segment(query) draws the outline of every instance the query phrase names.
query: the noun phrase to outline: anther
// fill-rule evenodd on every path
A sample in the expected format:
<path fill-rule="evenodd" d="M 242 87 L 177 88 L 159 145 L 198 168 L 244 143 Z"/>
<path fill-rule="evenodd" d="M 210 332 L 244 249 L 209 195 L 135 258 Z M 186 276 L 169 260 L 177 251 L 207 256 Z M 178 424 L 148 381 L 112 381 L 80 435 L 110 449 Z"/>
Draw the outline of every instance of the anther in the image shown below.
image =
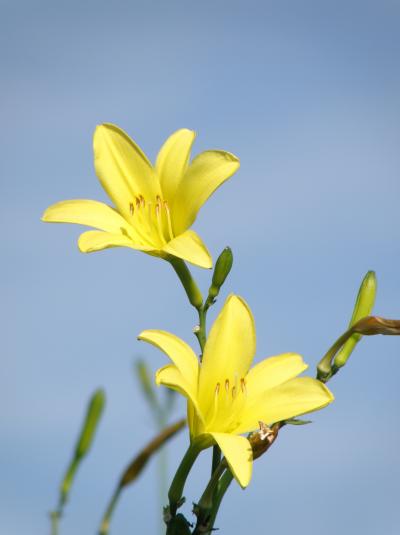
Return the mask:
<path fill-rule="evenodd" d="M 146 204 L 144 197 L 141 195 L 139 196 L 141 208 L 142 207 L 144 208 Z"/>
<path fill-rule="evenodd" d="M 245 382 L 245 379 L 243 378 L 241 378 L 240 383 L 242 392 L 245 394 L 247 394 L 247 390 Z"/>
<path fill-rule="evenodd" d="M 134 213 L 134 206 L 132 202 L 129 205 L 129 210 L 131 215 L 135 214 Z"/>
<path fill-rule="evenodd" d="M 229 379 L 226 379 L 225 382 L 225 389 L 227 393 L 229 392 L 229 388 L 230 384 L 229 383 Z"/>
<path fill-rule="evenodd" d="M 140 199 L 139 197 L 135 197 L 136 208 L 139 209 L 141 205 Z"/>
<path fill-rule="evenodd" d="M 233 386 L 232 391 L 232 398 L 235 398 L 236 394 L 236 388 L 237 387 Z"/>
<path fill-rule="evenodd" d="M 215 390 L 215 395 L 218 395 L 219 393 L 220 388 L 220 384 L 219 381 L 216 385 Z"/>

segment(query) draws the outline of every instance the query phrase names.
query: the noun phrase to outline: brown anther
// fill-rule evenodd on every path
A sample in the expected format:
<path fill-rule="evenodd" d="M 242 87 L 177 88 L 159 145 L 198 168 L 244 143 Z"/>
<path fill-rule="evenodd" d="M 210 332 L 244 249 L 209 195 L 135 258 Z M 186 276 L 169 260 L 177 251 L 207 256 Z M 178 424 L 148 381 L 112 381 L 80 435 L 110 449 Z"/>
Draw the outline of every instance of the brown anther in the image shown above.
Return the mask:
<path fill-rule="evenodd" d="M 131 215 L 135 214 L 134 213 L 134 206 L 132 202 L 129 205 L 129 210 Z"/>
<path fill-rule="evenodd" d="M 146 204 L 144 197 L 141 195 L 139 195 L 140 203 L 141 207 L 143 207 L 144 208 Z"/>
<path fill-rule="evenodd" d="M 216 385 L 215 390 L 215 394 L 218 395 L 219 393 L 220 388 L 220 384 L 219 381 Z"/>
<path fill-rule="evenodd" d="M 139 197 L 135 197 L 136 208 L 139 209 L 141 205 L 140 199 Z"/>
<path fill-rule="evenodd" d="M 232 398 L 235 398 L 236 394 L 236 388 L 237 387 L 233 386 L 232 391 Z"/>
<path fill-rule="evenodd" d="M 245 383 L 245 379 L 243 378 L 241 378 L 240 383 L 241 389 L 244 394 L 248 393 L 247 392 L 246 384 Z"/>
<path fill-rule="evenodd" d="M 229 379 L 226 379 L 225 382 L 225 389 L 227 393 L 229 392 L 230 382 L 229 384 Z"/>

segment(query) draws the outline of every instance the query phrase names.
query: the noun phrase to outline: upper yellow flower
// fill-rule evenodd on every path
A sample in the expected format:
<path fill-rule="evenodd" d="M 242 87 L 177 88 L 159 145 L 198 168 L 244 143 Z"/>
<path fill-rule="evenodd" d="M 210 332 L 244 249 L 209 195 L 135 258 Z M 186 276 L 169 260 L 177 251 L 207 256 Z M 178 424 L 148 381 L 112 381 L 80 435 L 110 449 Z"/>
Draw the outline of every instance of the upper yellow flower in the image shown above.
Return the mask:
<path fill-rule="evenodd" d="M 254 320 L 248 305 L 239 296 L 231 295 L 227 299 L 219 315 L 213 325 L 206 343 L 201 364 L 192 349 L 182 340 L 167 332 L 156 330 L 146 330 L 139 335 L 139 339 L 144 340 L 156 346 L 168 355 L 174 363 L 157 370 L 156 381 L 178 391 L 188 399 L 188 422 L 192 441 L 199 437 L 204 440 L 206 447 L 216 442 L 225 456 L 233 475 L 242 487 L 247 486 L 251 478 L 252 466 L 252 451 L 248 439 L 239 435 L 258 429 L 260 421 L 270 424 L 322 408 L 334 400 L 333 395 L 323 383 L 310 377 L 295 377 L 308 368 L 301 356 L 293 353 L 287 353 L 265 359 L 250 369 L 256 348 L 256 340 Z"/>
<path fill-rule="evenodd" d="M 57 203 L 49 207 L 42 216 L 43 221 L 83 224 L 100 230 L 85 231 L 79 238 L 78 245 L 81 252 L 91 252 L 111 247 L 123 246 L 137 249 L 156 256 L 166 257 L 172 255 L 181 258 L 201 267 L 208 268 L 212 267 L 212 260 L 206 247 L 198 235 L 189 228 L 194 221 L 201 206 L 215 190 L 239 168 L 239 160 L 229 152 L 215 150 L 202 152 L 189 163 L 191 149 L 196 133 L 186 129 L 179 130 L 170 136 L 161 148 L 154 167 L 141 150 L 123 130 L 112 124 L 103 124 L 96 128 L 93 141 L 95 170 L 100 181 L 116 208 L 94 200 L 70 200 Z"/>

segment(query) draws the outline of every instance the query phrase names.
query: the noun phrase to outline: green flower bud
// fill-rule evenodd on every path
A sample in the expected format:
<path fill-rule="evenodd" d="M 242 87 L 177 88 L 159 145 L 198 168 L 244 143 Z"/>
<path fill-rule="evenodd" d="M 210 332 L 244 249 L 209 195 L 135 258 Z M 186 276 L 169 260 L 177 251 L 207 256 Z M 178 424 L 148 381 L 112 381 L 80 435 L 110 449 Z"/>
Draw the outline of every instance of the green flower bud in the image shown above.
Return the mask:
<path fill-rule="evenodd" d="M 218 258 L 216 262 L 214 271 L 212 279 L 212 283 L 209 290 L 209 298 L 214 299 L 219 293 L 220 289 L 224 283 L 228 275 L 231 270 L 233 263 L 233 257 L 232 250 L 227 246 L 222 252 Z"/>
<path fill-rule="evenodd" d="M 86 416 L 82 428 L 81 433 L 76 446 L 75 455 L 76 457 L 81 458 L 87 454 L 94 438 L 95 433 L 103 411 L 105 403 L 105 394 L 102 389 L 98 389 L 92 396 L 88 405 Z"/>
<path fill-rule="evenodd" d="M 375 272 L 369 271 L 365 276 L 361 284 L 357 297 L 352 316 L 349 324 L 349 328 L 351 327 L 361 319 L 370 315 L 374 305 L 376 293 L 377 285 Z M 359 340 L 361 339 L 362 335 L 358 333 L 354 333 L 347 341 L 339 352 L 335 356 L 333 364 L 335 368 L 339 368 L 345 365 Z"/>
<path fill-rule="evenodd" d="M 85 418 L 75 448 L 74 455 L 68 467 L 60 488 L 59 511 L 61 511 L 63 506 L 67 500 L 69 492 L 71 487 L 77 470 L 83 457 L 87 454 L 93 441 L 95 433 L 103 411 L 105 403 L 105 394 L 102 389 L 98 389 L 92 396 L 89 402 Z"/>

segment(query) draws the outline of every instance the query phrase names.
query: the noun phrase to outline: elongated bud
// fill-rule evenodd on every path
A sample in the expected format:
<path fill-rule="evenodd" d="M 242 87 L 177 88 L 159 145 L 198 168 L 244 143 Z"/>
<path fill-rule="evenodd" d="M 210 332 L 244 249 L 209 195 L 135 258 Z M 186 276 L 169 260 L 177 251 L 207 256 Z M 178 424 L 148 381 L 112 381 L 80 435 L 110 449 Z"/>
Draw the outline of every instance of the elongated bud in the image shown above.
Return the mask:
<path fill-rule="evenodd" d="M 375 272 L 369 271 L 365 276 L 362 282 L 358 293 L 353 312 L 349 325 L 349 329 L 351 327 L 361 319 L 371 314 L 375 301 L 377 284 Z M 346 363 L 362 335 L 358 333 L 354 333 L 335 356 L 333 364 L 336 369 L 343 367 Z"/>
<path fill-rule="evenodd" d="M 104 408 L 105 402 L 105 394 L 102 389 L 98 389 L 92 396 L 88 405 L 86 416 L 82 428 L 81 433 L 76 446 L 75 455 L 76 457 L 81 458 L 87 454 L 94 438 L 96 430 Z"/>
<path fill-rule="evenodd" d="M 83 457 L 87 454 L 93 441 L 95 433 L 105 405 L 105 394 L 102 389 L 98 389 L 92 396 L 89 402 L 85 418 L 75 448 L 74 455 L 68 467 L 60 488 L 59 511 L 61 512 L 62 508 L 67 500 L 69 492 L 71 487 L 77 470 Z"/>
<path fill-rule="evenodd" d="M 233 263 L 233 256 L 232 251 L 230 247 L 226 247 L 222 252 L 218 258 L 216 262 L 214 271 L 212 279 L 212 283 L 209 290 L 209 299 L 214 299 L 219 293 L 220 289 L 224 283 L 227 277 L 231 270 Z"/>

